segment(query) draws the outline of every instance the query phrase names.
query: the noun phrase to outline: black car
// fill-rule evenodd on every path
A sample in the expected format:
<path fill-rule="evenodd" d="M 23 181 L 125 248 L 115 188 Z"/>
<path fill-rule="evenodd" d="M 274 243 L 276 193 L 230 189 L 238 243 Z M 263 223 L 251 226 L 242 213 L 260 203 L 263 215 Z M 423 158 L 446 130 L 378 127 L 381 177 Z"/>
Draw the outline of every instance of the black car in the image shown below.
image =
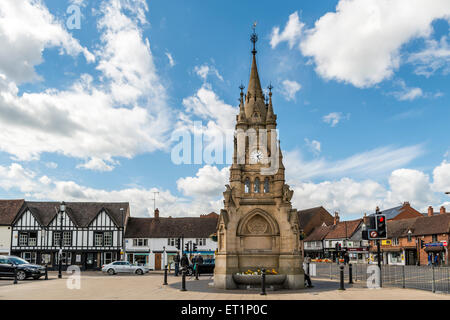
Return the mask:
<path fill-rule="evenodd" d="M 214 272 L 215 263 L 215 259 L 204 259 L 203 263 L 198 265 L 199 270 L 199 274 L 213 274 Z M 187 273 L 188 276 L 193 275 L 195 275 L 194 268 L 195 267 L 191 264 L 188 268 Z"/>
<path fill-rule="evenodd" d="M 14 256 L 0 256 L 0 277 L 14 277 L 14 269 L 17 268 L 17 280 L 24 280 L 31 277 L 36 280 L 40 278 L 41 276 L 45 275 L 45 268 L 42 266 L 31 264 L 27 261 L 21 258 Z"/>

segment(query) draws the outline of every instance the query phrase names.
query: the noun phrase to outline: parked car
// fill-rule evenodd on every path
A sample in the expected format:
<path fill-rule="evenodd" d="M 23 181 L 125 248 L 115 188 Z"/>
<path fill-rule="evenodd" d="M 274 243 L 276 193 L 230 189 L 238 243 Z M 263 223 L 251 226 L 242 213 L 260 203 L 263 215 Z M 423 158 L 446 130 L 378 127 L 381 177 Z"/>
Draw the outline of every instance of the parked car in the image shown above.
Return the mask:
<path fill-rule="evenodd" d="M 199 270 L 199 274 L 210 274 L 214 273 L 215 263 L 215 259 L 204 259 L 203 264 L 199 264 L 198 266 Z M 193 263 L 188 268 L 186 274 L 187 276 L 195 275 Z"/>
<path fill-rule="evenodd" d="M 102 271 L 108 273 L 109 275 L 113 275 L 119 273 L 133 273 L 141 275 L 145 273 L 149 272 L 149 268 L 142 266 L 133 265 L 126 261 L 116 261 L 109 264 L 105 265 L 102 266 Z"/>
<path fill-rule="evenodd" d="M 0 277 L 14 277 L 14 269 L 17 268 L 17 280 L 24 280 L 31 277 L 36 280 L 40 278 L 41 276 L 45 275 L 45 267 L 38 265 L 32 264 L 25 260 L 21 258 L 14 256 L 0 256 Z"/>

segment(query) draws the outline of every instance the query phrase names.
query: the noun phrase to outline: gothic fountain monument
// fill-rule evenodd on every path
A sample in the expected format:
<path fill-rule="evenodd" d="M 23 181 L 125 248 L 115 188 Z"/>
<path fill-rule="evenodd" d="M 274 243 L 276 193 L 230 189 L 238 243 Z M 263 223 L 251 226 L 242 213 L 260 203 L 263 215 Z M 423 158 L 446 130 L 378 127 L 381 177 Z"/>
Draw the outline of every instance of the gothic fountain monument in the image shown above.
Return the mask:
<path fill-rule="evenodd" d="M 272 102 L 272 86 L 268 86 L 269 92 L 266 97 L 262 90 L 256 63 L 256 48 L 257 36 L 254 31 L 251 38 L 253 45 L 250 77 L 246 95 L 241 84 L 239 113 L 236 117 L 233 163 L 230 169 L 230 181 L 224 193 L 224 207 L 221 211 L 217 228 L 218 249 L 215 262 L 214 283 L 215 288 L 230 289 L 242 288 L 260 283 L 260 277 L 252 274 L 264 268 L 270 272 L 265 279 L 267 284 L 286 289 L 295 289 L 304 288 L 303 258 L 300 250 L 299 229 L 297 210 L 292 208 L 291 199 L 294 193 L 285 182 L 285 169 L 277 135 L 277 117 L 274 113 Z"/>

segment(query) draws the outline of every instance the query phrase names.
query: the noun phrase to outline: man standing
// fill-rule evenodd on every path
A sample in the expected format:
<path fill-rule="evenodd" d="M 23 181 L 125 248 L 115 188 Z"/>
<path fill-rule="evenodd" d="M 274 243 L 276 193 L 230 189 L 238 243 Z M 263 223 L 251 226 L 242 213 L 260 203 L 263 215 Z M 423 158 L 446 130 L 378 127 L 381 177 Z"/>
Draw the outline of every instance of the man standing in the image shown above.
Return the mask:
<path fill-rule="evenodd" d="M 175 270 L 175 276 L 178 276 L 179 272 L 180 257 L 178 251 L 175 257 L 174 256 Z"/>
<path fill-rule="evenodd" d="M 181 266 L 186 272 L 189 265 L 189 260 L 186 254 L 187 253 L 183 253 L 182 257 L 180 261 Z"/>

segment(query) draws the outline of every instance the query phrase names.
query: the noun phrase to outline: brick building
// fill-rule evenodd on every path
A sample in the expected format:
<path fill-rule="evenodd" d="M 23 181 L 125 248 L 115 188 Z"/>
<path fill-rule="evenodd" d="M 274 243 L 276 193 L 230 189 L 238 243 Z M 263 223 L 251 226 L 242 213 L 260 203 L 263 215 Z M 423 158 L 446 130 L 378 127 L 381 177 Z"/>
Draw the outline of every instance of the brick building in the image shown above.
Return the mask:
<path fill-rule="evenodd" d="M 387 229 L 388 241 L 381 241 L 382 260 L 384 264 L 403 265 L 428 265 L 429 261 L 434 262 L 437 256 L 437 264 L 449 265 L 448 252 L 448 246 L 450 230 L 450 213 L 446 212 L 445 208 L 441 207 L 439 213 L 434 213 L 433 207 L 429 207 L 427 214 L 420 217 L 409 219 L 393 220 L 387 221 Z M 370 263 L 376 263 L 376 243 L 371 240 L 371 246 Z M 447 242 L 447 246 L 443 245 Z"/>
<path fill-rule="evenodd" d="M 328 225 L 332 225 L 334 222 L 334 218 L 324 207 L 320 206 L 320 207 L 311 208 L 303 210 L 298 210 L 299 228 L 303 231 L 306 236 L 310 235 L 314 230 L 316 228 L 323 225 L 323 224 Z"/>

